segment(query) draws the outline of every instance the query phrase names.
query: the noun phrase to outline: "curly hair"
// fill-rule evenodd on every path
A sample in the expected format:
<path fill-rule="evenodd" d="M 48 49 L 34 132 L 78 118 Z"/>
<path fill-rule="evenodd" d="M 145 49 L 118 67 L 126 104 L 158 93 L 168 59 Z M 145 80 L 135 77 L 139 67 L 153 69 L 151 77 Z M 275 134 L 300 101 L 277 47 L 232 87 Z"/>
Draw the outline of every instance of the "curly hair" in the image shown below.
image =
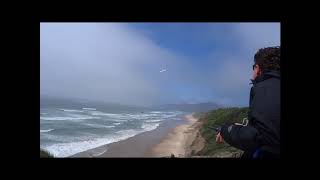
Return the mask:
<path fill-rule="evenodd" d="M 259 49 L 257 53 L 254 56 L 254 60 L 255 64 L 258 64 L 263 71 L 270 70 L 280 71 L 280 46 L 275 46 L 277 47 L 270 47 Z"/>

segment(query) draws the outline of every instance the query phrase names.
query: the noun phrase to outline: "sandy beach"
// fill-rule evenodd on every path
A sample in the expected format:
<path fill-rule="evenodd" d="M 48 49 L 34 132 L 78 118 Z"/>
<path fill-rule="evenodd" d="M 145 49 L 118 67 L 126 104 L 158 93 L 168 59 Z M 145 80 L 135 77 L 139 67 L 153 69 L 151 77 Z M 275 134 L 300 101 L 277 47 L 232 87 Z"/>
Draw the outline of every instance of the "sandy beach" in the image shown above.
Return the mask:
<path fill-rule="evenodd" d="M 141 133 L 127 139 L 109 144 L 108 144 L 76 154 L 70 157 L 96 157 L 100 158 L 111 157 L 153 157 L 150 153 L 150 149 L 161 142 L 162 139 L 168 135 L 168 133 L 172 131 L 177 126 L 185 123 L 185 120 L 177 120 L 167 121 L 163 123 L 157 128 L 154 130 Z"/>
<path fill-rule="evenodd" d="M 163 138 L 161 142 L 153 147 L 150 151 L 149 153 L 150 153 L 152 157 L 162 157 L 171 156 L 172 154 L 176 157 L 186 157 L 190 156 L 191 152 L 201 150 L 202 147 L 204 142 L 199 135 L 199 128 L 201 124 L 194 116 L 193 118 L 193 114 L 189 114 L 191 115 L 186 115 L 186 117 L 187 123 L 185 124 L 179 125 L 175 128 L 164 138 Z M 194 142 L 194 141 L 197 137 L 198 142 Z"/>
<path fill-rule="evenodd" d="M 167 157 L 173 154 L 177 157 L 188 157 L 192 151 L 196 151 L 201 149 L 204 143 L 199 139 L 198 134 L 200 123 L 197 119 L 193 117 L 193 114 L 189 114 L 184 117 L 183 120 L 177 121 L 172 121 L 166 122 L 160 125 L 157 129 L 139 134 L 128 139 L 98 147 L 98 148 L 93 149 L 73 155 L 72 157 L 96 157 L 100 158 L 113 157 Z M 103 152 L 97 156 L 92 156 L 98 152 Z M 193 142 L 197 138 L 196 144 Z"/>

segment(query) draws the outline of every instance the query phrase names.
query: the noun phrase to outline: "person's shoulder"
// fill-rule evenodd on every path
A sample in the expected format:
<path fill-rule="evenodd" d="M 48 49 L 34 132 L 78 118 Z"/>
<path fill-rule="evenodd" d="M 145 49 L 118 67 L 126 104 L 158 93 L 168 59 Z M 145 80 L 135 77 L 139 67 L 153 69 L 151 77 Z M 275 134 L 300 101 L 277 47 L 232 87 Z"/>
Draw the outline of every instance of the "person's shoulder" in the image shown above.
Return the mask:
<path fill-rule="evenodd" d="M 266 79 L 258 83 L 257 82 L 255 87 L 259 88 L 262 87 L 272 86 L 279 85 L 280 83 L 280 79 L 275 77 L 271 77 L 271 78 Z"/>
<path fill-rule="evenodd" d="M 266 86 L 276 87 L 280 86 L 280 78 L 273 77 L 271 78 L 270 78 L 266 80 L 265 81 L 263 85 Z"/>

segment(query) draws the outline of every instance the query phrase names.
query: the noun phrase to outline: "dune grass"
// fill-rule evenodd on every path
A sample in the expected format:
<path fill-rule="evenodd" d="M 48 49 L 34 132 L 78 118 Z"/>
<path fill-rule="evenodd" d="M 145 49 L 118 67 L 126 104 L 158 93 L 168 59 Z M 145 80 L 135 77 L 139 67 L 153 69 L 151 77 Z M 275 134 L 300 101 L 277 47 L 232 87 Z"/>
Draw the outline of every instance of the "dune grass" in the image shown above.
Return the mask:
<path fill-rule="evenodd" d="M 232 147 L 226 143 L 221 144 L 217 144 L 215 141 L 216 132 L 211 129 L 211 127 L 218 127 L 228 122 L 235 122 L 242 123 L 243 118 L 246 118 L 248 113 L 248 107 L 243 107 L 245 108 L 222 108 L 205 113 L 202 113 L 199 120 L 204 122 L 203 123 L 203 124 L 201 128 L 200 127 L 200 132 L 202 136 L 205 140 L 205 145 L 203 149 L 196 154 L 196 155 L 205 156 L 224 156 L 226 157 L 235 155 L 241 153 L 242 151 L 233 147 Z"/>
<path fill-rule="evenodd" d="M 40 148 L 40 158 L 53 158 L 53 155 L 46 151 Z"/>

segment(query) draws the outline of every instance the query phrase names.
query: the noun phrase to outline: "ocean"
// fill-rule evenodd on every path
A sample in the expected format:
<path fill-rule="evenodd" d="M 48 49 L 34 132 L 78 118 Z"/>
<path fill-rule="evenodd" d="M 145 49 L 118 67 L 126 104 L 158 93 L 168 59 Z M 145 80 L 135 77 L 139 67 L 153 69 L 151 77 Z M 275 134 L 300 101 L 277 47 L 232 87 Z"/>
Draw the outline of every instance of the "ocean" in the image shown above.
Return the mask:
<path fill-rule="evenodd" d="M 181 121 L 186 114 L 186 112 L 178 111 L 160 111 L 148 109 L 147 111 L 136 110 L 121 108 L 121 110 L 117 110 L 116 108 L 104 108 L 100 104 L 96 106 L 91 102 L 89 107 L 83 104 L 77 104 L 73 106 L 69 104 L 64 106 L 62 102 L 61 104 L 48 105 L 48 104 L 40 106 L 40 147 L 57 157 L 66 157 L 107 144 L 123 140 L 144 132 L 154 130 L 162 123 L 166 121 Z M 104 148 L 99 151 L 95 152 L 96 157 L 108 150 Z"/>

